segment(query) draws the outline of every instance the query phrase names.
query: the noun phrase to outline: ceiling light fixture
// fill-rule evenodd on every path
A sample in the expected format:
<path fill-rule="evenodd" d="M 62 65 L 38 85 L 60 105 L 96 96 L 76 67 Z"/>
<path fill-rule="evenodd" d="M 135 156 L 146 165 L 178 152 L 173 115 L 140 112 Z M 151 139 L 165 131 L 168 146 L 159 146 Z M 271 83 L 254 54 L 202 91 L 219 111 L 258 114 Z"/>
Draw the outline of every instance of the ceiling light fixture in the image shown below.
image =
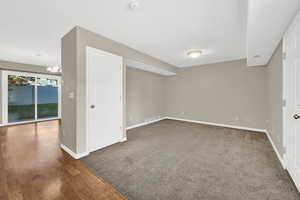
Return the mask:
<path fill-rule="evenodd" d="M 54 73 L 58 73 L 63 71 L 62 70 L 60 66 L 56 65 L 57 66 L 49 66 L 47 69 L 47 71 Z"/>
<path fill-rule="evenodd" d="M 191 50 L 187 52 L 187 55 L 192 58 L 198 58 L 202 53 L 202 51 L 200 50 Z"/>
<path fill-rule="evenodd" d="M 129 8 L 132 10 L 134 10 L 139 6 L 139 2 L 136 0 L 132 0 L 129 4 Z"/>

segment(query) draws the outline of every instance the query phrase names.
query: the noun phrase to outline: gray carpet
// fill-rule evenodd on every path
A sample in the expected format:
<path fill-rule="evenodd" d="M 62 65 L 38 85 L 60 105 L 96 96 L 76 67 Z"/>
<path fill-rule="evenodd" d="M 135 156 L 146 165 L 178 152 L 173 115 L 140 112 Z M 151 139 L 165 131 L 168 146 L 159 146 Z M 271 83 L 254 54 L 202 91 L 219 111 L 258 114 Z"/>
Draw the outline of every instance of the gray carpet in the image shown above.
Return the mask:
<path fill-rule="evenodd" d="M 170 120 L 164 120 L 153 124 L 128 131 L 128 142 L 116 144 L 102 150 L 97 151 L 82 160 L 94 173 L 103 178 L 131 200 L 194 200 L 198 199 L 211 200 L 300 200 L 299 196 L 287 173 L 283 170 L 265 134 L 253 132 L 195 124 Z"/>

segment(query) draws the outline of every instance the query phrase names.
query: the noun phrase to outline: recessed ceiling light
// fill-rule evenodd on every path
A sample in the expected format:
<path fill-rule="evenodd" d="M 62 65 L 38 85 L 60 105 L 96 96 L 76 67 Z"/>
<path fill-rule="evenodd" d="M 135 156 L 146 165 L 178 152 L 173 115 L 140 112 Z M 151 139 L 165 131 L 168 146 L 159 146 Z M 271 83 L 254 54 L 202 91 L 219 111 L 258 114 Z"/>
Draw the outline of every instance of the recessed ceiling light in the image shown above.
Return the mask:
<path fill-rule="evenodd" d="M 187 55 L 192 58 L 198 58 L 202 53 L 202 51 L 200 50 L 191 50 L 187 52 Z"/>

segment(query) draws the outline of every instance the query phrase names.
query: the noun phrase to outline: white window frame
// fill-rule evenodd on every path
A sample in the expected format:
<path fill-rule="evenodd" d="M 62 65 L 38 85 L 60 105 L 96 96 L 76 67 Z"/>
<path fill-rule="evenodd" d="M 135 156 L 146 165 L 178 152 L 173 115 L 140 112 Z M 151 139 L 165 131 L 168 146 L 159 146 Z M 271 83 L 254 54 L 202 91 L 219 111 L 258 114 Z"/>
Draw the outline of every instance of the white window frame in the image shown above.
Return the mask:
<path fill-rule="evenodd" d="M 2 86 L 1 90 L 2 96 L 2 126 L 29 123 L 36 122 L 45 121 L 57 119 L 61 119 L 61 76 L 43 74 L 33 73 L 22 72 L 12 71 L 2 71 Z M 8 120 L 8 77 L 9 75 L 22 76 L 27 76 L 34 77 L 35 79 L 35 118 L 34 120 L 30 120 L 19 122 L 13 122 L 9 123 Z M 43 78 L 54 79 L 58 81 L 58 117 L 51 117 L 42 119 L 38 119 L 37 112 L 37 95 L 38 97 L 37 90 L 37 86 L 36 81 L 37 83 L 37 78 Z"/>

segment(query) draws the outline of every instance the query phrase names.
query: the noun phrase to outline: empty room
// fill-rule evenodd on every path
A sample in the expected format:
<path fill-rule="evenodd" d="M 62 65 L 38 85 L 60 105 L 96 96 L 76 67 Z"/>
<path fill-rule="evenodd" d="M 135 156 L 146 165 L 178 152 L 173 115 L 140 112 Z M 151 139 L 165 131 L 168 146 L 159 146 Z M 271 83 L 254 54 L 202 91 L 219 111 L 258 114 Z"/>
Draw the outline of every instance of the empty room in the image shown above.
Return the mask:
<path fill-rule="evenodd" d="M 0 9 L 0 200 L 184 200 L 300 200 L 300 72 L 300 0 L 176 0 L 99 0 L 75 1 L 67 0 L 35 1 L 2 0 Z"/>

